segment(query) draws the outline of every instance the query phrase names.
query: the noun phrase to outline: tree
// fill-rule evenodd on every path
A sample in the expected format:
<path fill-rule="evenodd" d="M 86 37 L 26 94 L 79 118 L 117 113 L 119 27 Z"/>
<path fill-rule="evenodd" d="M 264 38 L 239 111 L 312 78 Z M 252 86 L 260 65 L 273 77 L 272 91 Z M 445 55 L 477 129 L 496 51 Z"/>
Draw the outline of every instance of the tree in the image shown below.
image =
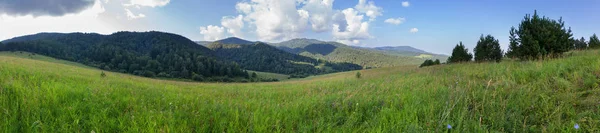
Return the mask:
<path fill-rule="evenodd" d="M 453 50 L 452 55 L 449 57 L 447 62 L 450 63 L 470 62 L 473 57 L 473 55 L 469 53 L 468 54 L 468 50 L 460 41 L 460 43 L 456 45 L 456 46 Z"/>
<path fill-rule="evenodd" d="M 600 48 L 600 41 L 596 35 L 595 33 L 594 35 L 590 37 L 589 43 L 589 47 L 593 49 L 595 49 Z"/>
<path fill-rule="evenodd" d="M 500 62 L 502 58 L 503 54 L 503 52 L 500 47 L 499 41 L 492 36 L 490 35 L 485 36 L 485 38 L 482 34 L 479 41 L 478 41 L 476 46 L 474 50 L 475 57 L 475 61 L 480 62 L 489 61 L 493 61 Z"/>
<path fill-rule="evenodd" d="M 516 32 L 517 32 L 515 28 L 513 27 L 511 27 L 509 39 L 510 41 L 509 47 L 506 53 L 506 57 L 512 58 L 516 58 L 519 57 L 518 45 L 519 45 L 518 41 L 519 41 L 517 37 L 516 36 Z"/>
<path fill-rule="evenodd" d="M 255 72 L 253 72 L 251 77 L 253 78 L 257 78 L 257 73 Z"/>
<path fill-rule="evenodd" d="M 511 43 L 509 46 L 509 52 L 507 52 L 507 56 L 512 57 L 517 57 L 523 59 L 540 59 L 548 56 L 553 57 L 558 57 L 567 51 L 571 49 L 574 44 L 570 28 L 565 28 L 563 19 L 561 17 L 558 21 L 545 17 L 540 17 L 535 10 L 533 16 L 527 14 L 521 22 L 518 29 L 512 28 L 510 32 L 511 34 Z"/>
<path fill-rule="evenodd" d="M 361 78 L 361 73 L 359 72 L 356 73 L 356 78 Z"/>
<path fill-rule="evenodd" d="M 434 65 L 440 65 L 441 63 L 439 59 L 437 59 L 434 61 Z"/>
<path fill-rule="evenodd" d="M 574 49 L 581 50 L 587 49 L 588 47 L 588 45 L 584 37 L 580 38 L 582 39 L 576 40 L 575 39 Z"/>

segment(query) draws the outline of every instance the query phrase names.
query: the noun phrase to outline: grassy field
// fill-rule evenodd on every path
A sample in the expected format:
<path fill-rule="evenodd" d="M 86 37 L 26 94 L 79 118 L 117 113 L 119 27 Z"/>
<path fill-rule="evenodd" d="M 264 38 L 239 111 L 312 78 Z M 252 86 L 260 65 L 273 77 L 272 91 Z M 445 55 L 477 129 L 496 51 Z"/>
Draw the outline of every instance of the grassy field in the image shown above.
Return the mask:
<path fill-rule="evenodd" d="M 437 66 L 419 69 L 414 66 L 382 68 L 360 71 L 363 78 L 357 79 L 354 72 L 338 73 L 282 82 L 268 83 L 195 83 L 152 79 L 108 72 L 106 77 L 100 77 L 100 70 L 73 65 L 0 53 L 0 132 L 212 132 L 489 132 L 600 132 L 600 51 L 579 51 L 561 59 L 531 62 L 506 61 L 499 63 L 464 64 Z M 574 128 L 575 123 L 579 125 L 579 129 Z"/>

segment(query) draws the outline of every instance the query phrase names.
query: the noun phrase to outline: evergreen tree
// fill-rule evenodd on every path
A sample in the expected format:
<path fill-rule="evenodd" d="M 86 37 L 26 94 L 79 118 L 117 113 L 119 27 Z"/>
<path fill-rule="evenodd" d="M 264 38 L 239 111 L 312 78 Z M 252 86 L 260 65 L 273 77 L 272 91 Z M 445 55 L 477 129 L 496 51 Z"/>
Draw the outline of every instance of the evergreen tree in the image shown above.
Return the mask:
<path fill-rule="evenodd" d="M 437 59 L 434 61 L 434 65 L 440 65 L 441 63 L 439 59 Z"/>
<path fill-rule="evenodd" d="M 580 38 L 582 39 L 576 40 L 575 41 L 574 49 L 581 50 L 587 49 L 588 47 L 588 45 L 584 37 Z"/>
<path fill-rule="evenodd" d="M 468 54 L 468 50 L 460 41 L 460 43 L 456 45 L 456 46 L 453 50 L 452 55 L 449 57 L 447 62 L 450 63 L 470 62 L 473 57 L 473 55 L 469 53 Z"/>
<path fill-rule="evenodd" d="M 518 30 L 511 29 L 511 43 L 507 57 L 508 56 L 514 56 L 518 57 L 522 59 L 537 59 L 549 56 L 553 57 L 557 57 L 561 55 L 565 52 L 571 49 L 574 44 L 570 28 L 565 28 L 564 23 L 561 17 L 558 21 L 545 17 L 541 17 L 537 14 L 536 10 L 532 16 L 527 14 L 522 21 L 519 26 Z M 517 36 L 512 35 L 513 33 Z"/>
<path fill-rule="evenodd" d="M 590 37 L 589 44 L 589 48 L 596 49 L 600 48 L 600 41 L 596 35 L 595 33 L 594 35 Z"/>
<path fill-rule="evenodd" d="M 506 57 L 512 58 L 516 58 L 519 57 L 518 46 L 519 45 L 518 41 L 519 41 L 516 35 L 517 30 L 513 27 L 511 27 L 509 40 L 510 40 L 509 48 L 508 49 L 506 53 Z"/>
<path fill-rule="evenodd" d="M 490 35 L 485 36 L 485 38 L 482 34 L 479 41 L 478 41 L 476 46 L 474 50 L 475 57 L 475 61 L 481 62 L 486 61 L 494 61 L 498 62 L 502 60 L 503 52 L 500 47 L 499 41 L 492 36 Z"/>

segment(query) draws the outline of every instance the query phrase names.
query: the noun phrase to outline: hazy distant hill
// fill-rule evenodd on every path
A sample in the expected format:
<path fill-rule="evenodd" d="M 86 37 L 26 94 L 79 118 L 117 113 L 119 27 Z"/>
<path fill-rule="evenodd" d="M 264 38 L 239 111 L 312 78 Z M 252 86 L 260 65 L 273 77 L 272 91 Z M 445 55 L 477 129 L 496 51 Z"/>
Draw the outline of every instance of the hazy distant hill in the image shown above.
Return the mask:
<path fill-rule="evenodd" d="M 207 46 L 209 48 L 216 52 L 216 54 L 222 58 L 228 59 L 236 62 L 241 65 L 245 69 L 266 72 L 280 73 L 284 74 L 301 75 L 310 75 L 335 72 L 354 70 L 359 70 L 363 68 L 359 65 L 347 63 L 332 63 L 322 60 L 321 61 L 312 58 L 286 52 L 264 43 L 244 44 L 229 44 L 219 43 L 225 41 L 217 41 Z M 241 42 L 250 42 L 248 41 L 240 41 Z"/>
<path fill-rule="evenodd" d="M 232 62 L 222 60 L 211 50 L 203 46 L 198 45 L 190 40 L 182 36 L 174 34 L 159 32 L 118 32 L 110 35 L 103 35 L 92 33 L 71 33 L 67 34 L 57 33 L 43 33 L 19 37 L 3 41 L 4 45 L 0 46 L 0 51 L 22 51 L 31 52 L 65 60 L 77 62 L 106 70 L 115 71 L 150 77 L 181 78 L 202 81 L 230 80 L 236 77 L 248 78 L 248 74 L 236 64 Z"/>
<path fill-rule="evenodd" d="M 224 44 L 235 44 L 250 45 L 254 44 L 257 42 L 253 42 L 242 39 L 235 37 L 231 37 L 229 38 L 228 38 L 216 41 L 214 42 L 218 42 Z"/>
<path fill-rule="evenodd" d="M 310 57 L 337 62 L 348 62 L 360 65 L 366 67 L 383 67 L 407 65 L 414 65 L 422 63 L 425 58 L 421 58 L 417 56 L 424 56 L 418 52 L 423 52 L 422 54 L 430 55 L 429 53 L 413 48 L 406 48 L 402 47 L 398 48 L 388 47 L 383 47 L 379 49 L 370 48 L 354 47 L 335 42 L 328 42 L 311 39 L 293 39 L 285 42 L 270 44 L 282 50 Z"/>
<path fill-rule="evenodd" d="M 386 54 L 401 56 L 408 56 L 420 58 L 425 59 L 438 59 L 443 62 L 447 61 L 448 56 L 447 55 L 437 54 L 432 53 L 422 50 L 409 46 L 387 46 L 383 47 L 367 48 L 365 49 L 377 50 L 375 51 L 380 51 Z M 357 47 L 360 48 L 366 48 L 364 47 Z"/>

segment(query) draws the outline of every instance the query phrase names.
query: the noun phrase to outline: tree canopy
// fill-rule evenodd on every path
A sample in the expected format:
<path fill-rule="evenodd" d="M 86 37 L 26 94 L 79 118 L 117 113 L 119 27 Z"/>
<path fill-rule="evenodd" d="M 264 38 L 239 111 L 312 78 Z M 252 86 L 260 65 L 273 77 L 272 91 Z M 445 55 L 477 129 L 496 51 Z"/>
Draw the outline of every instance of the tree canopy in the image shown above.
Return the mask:
<path fill-rule="evenodd" d="M 574 49 L 581 50 L 587 49 L 588 47 L 588 45 L 584 37 L 581 37 L 579 40 L 575 40 L 574 47 Z"/>
<path fill-rule="evenodd" d="M 461 43 L 457 44 L 453 50 L 452 55 L 448 58 L 447 62 L 450 63 L 470 62 L 473 57 L 473 55 L 469 53 L 467 48 L 460 42 Z"/>
<path fill-rule="evenodd" d="M 543 58 L 548 56 L 552 57 L 556 57 L 561 55 L 572 48 L 574 42 L 570 28 L 565 28 L 563 19 L 561 17 L 558 21 L 545 17 L 540 17 L 535 10 L 533 16 L 527 14 L 519 25 L 518 29 L 512 27 L 510 33 L 510 42 L 509 49 L 506 56 L 513 57 L 517 57 L 523 59 L 536 59 Z"/>
<path fill-rule="evenodd" d="M 597 38 L 596 34 L 592 34 L 594 35 L 590 37 L 589 43 L 589 47 L 593 49 L 597 49 L 600 48 L 600 41 L 598 37 Z"/>
<path fill-rule="evenodd" d="M 485 38 L 482 34 L 474 50 L 475 60 L 476 61 L 478 62 L 491 61 L 501 62 L 503 56 L 503 52 L 501 48 L 500 47 L 499 41 L 492 36 L 490 35 L 485 36 Z"/>

